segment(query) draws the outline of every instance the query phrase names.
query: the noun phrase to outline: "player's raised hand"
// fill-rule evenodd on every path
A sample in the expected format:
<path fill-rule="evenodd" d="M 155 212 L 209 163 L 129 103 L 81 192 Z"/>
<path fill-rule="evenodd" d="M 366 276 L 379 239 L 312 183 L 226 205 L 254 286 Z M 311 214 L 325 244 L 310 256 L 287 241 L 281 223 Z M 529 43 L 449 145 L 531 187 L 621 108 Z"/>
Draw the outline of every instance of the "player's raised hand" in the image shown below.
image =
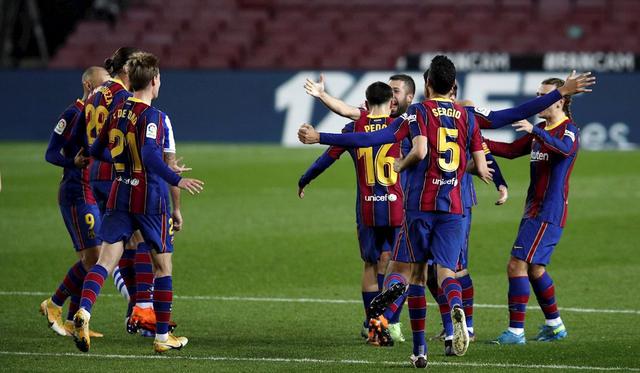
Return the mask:
<path fill-rule="evenodd" d="M 178 186 L 180 188 L 186 190 L 191 194 L 193 195 L 198 194 L 204 189 L 204 182 L 200 180 L 196 179 L 188 178 L 182 178 L 179 183 Z"/>
<path fill-rule="evenodd" d="M 172 216 L 173 230 L 177 232 L 181 230 L 183 225 L 183 219 L 181 213 L 179 209 L 173 209 L 172 214 Z"/>
<path fill-rule="evenodd" d="M 170 167 L 175 173 L 180 174 L 184 172 L 187 172 L 192 170 L 192 168 L 188 167 L 183 163 L 181 164 L 179 163 L 183 161 L 183 157 L 180 157 L 171 164 Z"/>
<path fill-rule="evenodd" d="M 305 144 L 314 144 L 319 142 L 320 138 L 319 133 L 309 124 L 305 123 L 298 129 L 298 135 L 299 141 Z"/>
<path fill-rule="evenodd" d="M 304 86 L 306 93 L 314 97 L 320 97 L 320 96 L 324 91 L 324 75 L 320 73 L 320 77 L 318 82 L 315 82 L 308 78 L 307 78 Z"/>
<path fill-rule="evenodd" d="M 499 194 L 499 198 L 496 202 L 495 204 L 498 205 L 502 205 L 507 201 L 508 197 L 508 188 L 504 185 L 500 185 L 498 189 Z"/>
<path fill-rule="evenodd" d="M 524 132 L 531 133 L 533 128 L 532 124 L 526 120 L 522 120 L 517 122 L 516 122 L 511 126 L 518 132 Z"/>
<path fill-rule="evenodd" d="M 76 155 L 75 154 L 74 160 L 74 164 L 77 168 L 81 168 L 82 169 L 87 167 L 90 161 L 90 158 L 83 155 L 84 148 L 82 147 L 81 147 Z"/>
<path fill-rule="evenodd" d="M 596 84 L 596 78 L 589 72 L 578 74 L 573 70 L 570 75 L 566 78 L 565 83 L 562 87 L 558 88 L 559 92 L 564 96 L 569 95 L 574 95 L 578 93 L 592 92 L 592 89 L 588 88 Z"/>

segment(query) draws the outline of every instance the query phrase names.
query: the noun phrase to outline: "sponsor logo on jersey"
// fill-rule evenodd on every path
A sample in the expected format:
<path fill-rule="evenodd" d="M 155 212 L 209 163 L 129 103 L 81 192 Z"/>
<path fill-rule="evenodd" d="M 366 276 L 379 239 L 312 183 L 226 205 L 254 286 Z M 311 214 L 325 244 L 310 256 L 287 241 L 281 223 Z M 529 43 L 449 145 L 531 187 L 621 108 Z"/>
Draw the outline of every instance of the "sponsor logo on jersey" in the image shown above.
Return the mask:
<path fill-rule="evenodd" d="M 491 112 L 488 108 L 480 107 L 475 107 L 474 110 L 478 113 L 486 117 L 489 116 L 490 112 Z"/>
<path fill-rule="evenodd" d="M 135 186 L 139 185 L 140 181 L 139 179 L 135 178 L 123 178 L 122 176 L 118 176 L 114 179 L 117 181 L 124 184 L 130 185 L 135 187 Z"/>
<path fill-rule="evenodd" d="M 531 161 L 548 161 L 549 159 L 549 154 L 544 152 L 536 151 L 531 151 Z"/>
<path fill-rule="evenodd" d="M 60 119 L 60 120 L 55 127 L 54 130 L 55 133 L 61 135 L 64 131 L 66 127 L 67 123 L 65 119 Z"/>
<path fill-rule="evenodd" d="M 408 115 L 410 114 L 405 113 L 400 116 L 406 121 L 413 122 L 417 121 L 416 120 L 416 115 L 414 114 Z"/>
<path fill-rule="evenodd" d="M 457 186 L 458 184 L 458 179 L 454 177 L 455 178 L 445 179 L 432 179 L 432 184 L 440 186 L 448 185 Z"/>
<path fill-rule="evenodd" d="M 393 194 L 386 194 L 382 195 L 375 195 L 365 196 L 365 201 L 372 202 L 393 202 L 397 200 L 398 199 L 397 195 Z"/>

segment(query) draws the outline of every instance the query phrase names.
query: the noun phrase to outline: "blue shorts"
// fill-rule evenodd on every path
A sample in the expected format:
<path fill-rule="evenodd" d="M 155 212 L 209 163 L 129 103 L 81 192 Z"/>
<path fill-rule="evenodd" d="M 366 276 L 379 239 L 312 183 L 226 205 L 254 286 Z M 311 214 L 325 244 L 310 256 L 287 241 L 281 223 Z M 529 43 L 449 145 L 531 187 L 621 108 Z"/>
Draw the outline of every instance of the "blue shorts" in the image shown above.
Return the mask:
<path fill-rule="evenodd" d="M 437 212 L 406 211 L 406 231 L 408 235 L 408 249 L 412 262 L 417 262 L 426 263 L 429 259 L 433 259 L 433 263 L 455 271 L 462 247 L 464 236 L 462 225 L 463 215 Z"/>
<path fill-rule="evenodd" d="M 545 265 L 549 264 L 551 255 L 562 234 L 563 228 L 548 222 L 545 222 L 537 218 L 526 218 L 521 221 L 518 233 L 511 252 L 512 256 L 531 264 Z"/>
<path fill-rule="evenodd" d="M 112 184 L 112 181 L 91 181 L 90 184 L 93 194 L 102 217 L 106 212 L 106 208 Z"/>
<path fill-rule="evenodd" d="M 100 246 L 101 241 L 98 237 L 97 233 L 100 229 L 102 220 L 100 212 L 95 204 L 76 203 L 72 205 L 60 205 L 60 210 L 66 227 L 71 237 L 75 250 L 78 251 L 93 247 Z"/>
<path fill-rule="evenodd" d="M 409 254 L 408 245 L 408 239 L 404 227 L 398 230 L 398 236 L 397 234 L 395 245 L 393 249 L 392 256 L 392 260 L 398 262 L 407 263 L 411 263 L 412 260 Z"/>
<path fill-rule="evenodd" d="M 361 224 L 358 224 L 357 231 L 360 248 L 361 257 L 363 261 L 370 263 L 377 263 L 381 256 L 382 252 L 390 252 L 394 245 L 399 227 L 379 226 L 381 227 L 372 227 Z"/>
<path fill-rule="evenodd" d="M 463 242 L 460 255 L 458 261 L 456 271 L 459 271 L 467 269 L 468 263 L 469 243 L 469 239 L 471 227 L 472 215 L 472 208 L 465 208 L 462 225 L 463 233 Z"/>
<path fill-rule="evenodd" d="M 111 243 L 115 243 L 121 241 L 128 241 L 135 230 L 140 230 L 145 242 L 153 248 L 158 253 L 169 253 L 173 252 L 173 222 L 168 214 L 149 215 L 141 214 L 134 214 L 122 211 L 112 210 L 108 210 L 103 219 L 100 236 L 104 242 Z"/>

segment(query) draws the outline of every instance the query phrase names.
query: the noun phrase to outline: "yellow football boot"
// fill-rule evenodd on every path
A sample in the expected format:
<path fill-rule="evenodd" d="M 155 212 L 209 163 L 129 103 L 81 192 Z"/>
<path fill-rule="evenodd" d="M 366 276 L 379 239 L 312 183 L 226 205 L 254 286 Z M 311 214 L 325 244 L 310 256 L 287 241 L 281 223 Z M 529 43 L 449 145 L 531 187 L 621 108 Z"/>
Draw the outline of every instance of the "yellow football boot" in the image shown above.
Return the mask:
<path fill-rule="evenodd" d="M 154 340 L 154 350 L 158 353 L 163 353 L 170 350 L 174 349 L 178 350 L 187 345 L 188 341 L 187 337 L 177 337 L 170 333 L 169 332 L 167 341 L 162 342 L 157 339 Z"/>
<path fill-rule="evenodd" d="M 57 334 L 62 336 L 66 336 L 67 334 L 62 322 L 62 307 L 58 306 L 52 302 L 51 298 L 49 298 L 40 303 L 40 313 L 46 317 L 49 327 Z"/>

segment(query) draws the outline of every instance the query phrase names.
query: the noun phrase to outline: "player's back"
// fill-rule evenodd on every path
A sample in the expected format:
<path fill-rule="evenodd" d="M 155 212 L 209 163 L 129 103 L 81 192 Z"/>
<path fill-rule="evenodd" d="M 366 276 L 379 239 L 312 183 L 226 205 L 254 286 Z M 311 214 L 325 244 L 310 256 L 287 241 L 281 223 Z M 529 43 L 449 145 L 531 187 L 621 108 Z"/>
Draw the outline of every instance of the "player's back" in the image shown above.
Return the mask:
<path fill-rule="evenodd" d="M 166 182 L 157 175 L 147 171 L 144 161 L 143 152 L 143 146 L 158 146 L 158 150 L 162 149 L 164 140 L 164 130 L 166 115 L 155 108 L 131 96 L 123 103 L 115 107 L 110 117 L 107 130 L 101 133 L 101 141 L 108 141 L 114 169 L 116 174 L 106 208 L 140 214 L 157 214 L 166 213 L 168 209 L 168 195 Z"/>
<path fill-rule="evenodd" d="M 85 115 L 84 122 L 86 127 L 85 130 L 87 141 L 87 145 L 91 146 L 99 134 L 101 129 L 108 120 L 113 108 L 122 103 L 132 95 L 125 87 L 123 82 L 117 79 L 110 79 L 95 90 L 89 97 L 86 102 L 84 110 Z M 114 174 L 111 164 L 103 162 L 97 160 L 93 160 L 90 170 L 90 181 L 109 181 L 113 180 Z"/>
<path fill-rule="evenodd" d="M 412 136 L 421 135 L 427 137 L 427 154 L 424 160 L 408 170 L 407 190 L 405 192 L 407 200 L 406 210 L 439 211 L 457 214 L 461 214 L 463 210 L 461 181 L 464 176 L 469 152 L 482 149 L 481 140 L 477 126 L 469 126 L 472 119 L 463 107 L 445 99 L 433 99 L 412 105 L 408 111 L 409 124 Z"/>
<path fill-rule="evenodd" d="M 400 175 L 393 168 L 394 159 L 401 156 L 401 150 L 400 143 L 386 144 L 363 148 L 353 148 L 348 150 L 353 159 L 357 177 L 358 191 L 357 201 L 358 221 L 368 226 L 401 226 L 403 219 L 403 209 L 404 199 Z M 388 116 L 373 116 L 364 111 L 359 119 L 347 126 L 346 130 L 352 132 L 374 132 L 387 127 L 393 120 Z"/>

